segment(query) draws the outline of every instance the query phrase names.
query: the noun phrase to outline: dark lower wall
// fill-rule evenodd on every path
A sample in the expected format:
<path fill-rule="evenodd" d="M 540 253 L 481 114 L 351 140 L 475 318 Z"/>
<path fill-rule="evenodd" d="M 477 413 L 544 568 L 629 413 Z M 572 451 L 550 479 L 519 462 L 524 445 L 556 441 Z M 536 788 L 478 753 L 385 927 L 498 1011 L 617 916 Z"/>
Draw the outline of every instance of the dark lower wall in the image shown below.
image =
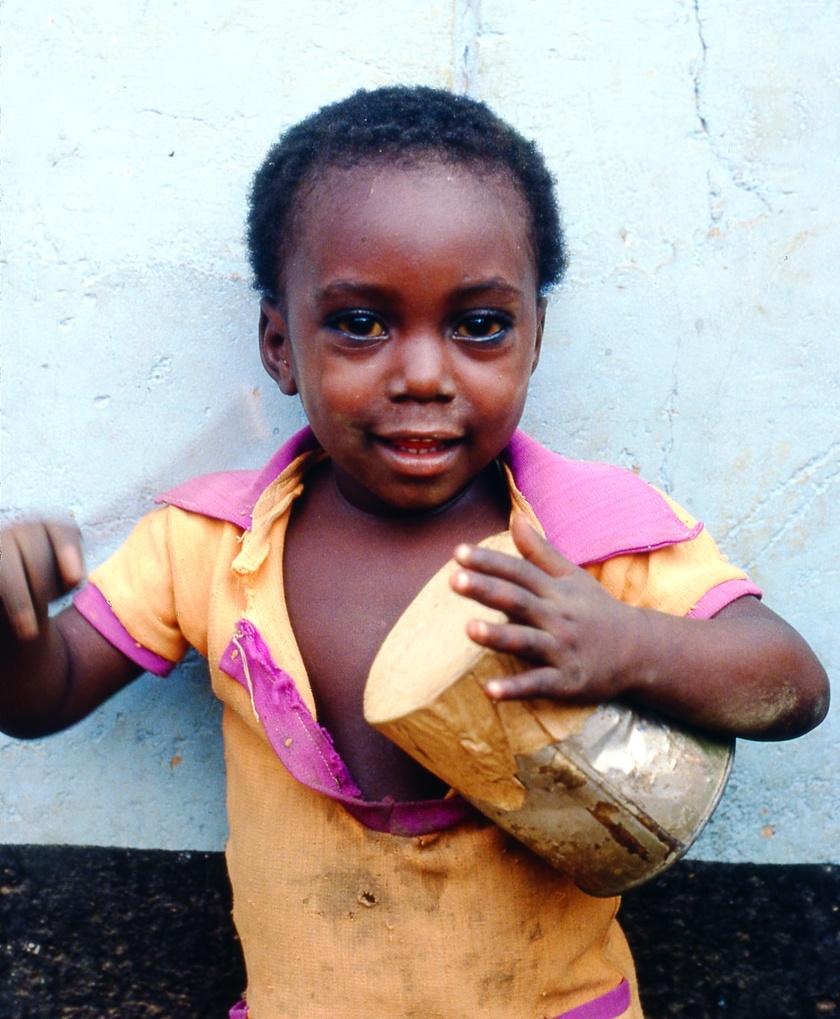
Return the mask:
<path fill-rule="evenodd" d="M 148 1017 L 223 1019 L 245 984 L 240 954 L 230 919 L 230 895 L 221 854 L 59 847 L 0 846 L 0 1016 L 4 1019 L 144 1019 Z M 622 910 L 624 926 L 635 952 L 648 1019 L 806 1019 L 840 1016 L 840 866 L 782 867 L 681 862 L 659 880 L 627 895 Z"/>

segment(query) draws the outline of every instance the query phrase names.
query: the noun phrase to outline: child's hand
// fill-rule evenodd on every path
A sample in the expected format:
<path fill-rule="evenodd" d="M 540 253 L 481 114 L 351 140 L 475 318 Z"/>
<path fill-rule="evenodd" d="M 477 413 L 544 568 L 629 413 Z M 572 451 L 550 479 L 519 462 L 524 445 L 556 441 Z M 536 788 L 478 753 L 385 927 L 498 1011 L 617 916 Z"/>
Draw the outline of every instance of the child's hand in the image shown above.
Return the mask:
<path fill-rule="evenodd" d="M 80 583 L 84 575 L 83 559 L 79 532 L 75 525 L 56 521 L 33 521 L 4 527 L 0 532 L 0 603 L 13 636 L 22 641 L 31 641 L 37 638 L 50 603 Z"/>
<path fill-rule="evenodd" d="M 820 723 L 829 706 L 827 674 L 800 635 L 754 597 L 740 597 L 709 619 L 694 619 L 627 605 L 612 597 L 590 574 L 566 560 L 519 515 L 512 520 L 511 530 L 522 560 L 487 548 L 460 546 L 454 555 L 461 567 L 450 580 L 455 591 L 506 614 L 509 621 L 495 624 L 473 619 L 467 626 L 468 635 L 481 646 L 517 656 L 532 665 L 519 674 L 492 680 L 485 685 L 488 696 L 497 699 L 540 697 L 596 703 L 623 697 L 709 732 L 750 739 L 791 739 Z"/>
<path fill-rule="evenodd" d="M 481 547 L 459 546 L 454 557 L 463 568 L 454 574 L 451 583 L 457 592 L 505 613 L 510 621 L 497 624 L 476 620 L 469 622 L 467 633 L 476 643 L 491 649 L 518 656 L 533 664 L 533 668 L 514 676 L 491 680 L 485 688 L 489 696 L 498 699 L 537 697 L 598 702 L 617 697 L 623 690 L 622 674 L 643 625 L 644 613 L 613 598 L 593 577 L 567 560 L 534 529 L 523 514 L 517 514 L 510 529 L 523 560 Z"/>

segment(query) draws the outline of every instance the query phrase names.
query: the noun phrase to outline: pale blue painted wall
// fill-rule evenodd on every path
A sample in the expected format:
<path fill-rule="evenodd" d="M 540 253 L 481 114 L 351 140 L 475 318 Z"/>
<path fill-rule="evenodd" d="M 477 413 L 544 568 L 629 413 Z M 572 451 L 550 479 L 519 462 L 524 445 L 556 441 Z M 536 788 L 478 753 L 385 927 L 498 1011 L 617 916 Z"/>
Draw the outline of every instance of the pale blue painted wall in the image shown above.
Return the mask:
<path fill-rule="evenodd" d="M 91 565 L 116 545 L 156 491 L 205 470 L 260 464 L 301 419 L 295 406 L 273 392 L 255 353 L 256 312 L 241 241 L 245 190 L 251 173 L 280 129 L 324 102 L 360 87 L 410 80 L 452 86 L 486 99 L 542 145 L 560 181 L 572 254 L 569 282 L 553 302 L 545 351 L 525 423 L 542 441 L 573 456 L 610 460 L 636 468 L 702 517 L 733 559 L 748 566 L 773 606 L 804 632 L 834 676 L 840 668 L 836 594 L 840 559 L 840 367 L 836 257 L 840 249 L 839 6 L 830 0 L 795 5 L 766 0 L 597 0 L 583 5 L 572 0 L 410 0 L 361 4 L 332 0 L 254 0 L 224 3 L 81 0 L 6 0 L 3 11 L 2 512 L 71 511 L 84 529 Z M 28 744 L 0 737 L 0 841 L 217 849 L 226 839 L 218 716 L 200 663 L 192 662 L 165 681 L 145 678 L 68 734 Z M 777 862 L 840 861 L 840 808 L 835 794 L 840 723 L 836 709 L 821 730 L 790 745 L 741 744 L 728 796 L 693 853 L 701 858 Z"/>

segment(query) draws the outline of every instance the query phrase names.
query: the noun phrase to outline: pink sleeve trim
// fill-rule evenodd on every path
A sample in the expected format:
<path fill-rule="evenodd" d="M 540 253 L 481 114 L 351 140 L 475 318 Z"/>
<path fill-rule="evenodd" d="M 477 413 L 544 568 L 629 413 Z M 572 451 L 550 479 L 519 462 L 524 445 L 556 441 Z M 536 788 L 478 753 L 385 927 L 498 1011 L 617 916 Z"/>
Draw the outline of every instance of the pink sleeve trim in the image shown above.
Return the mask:
<path fill-rule="evenodd" d="M 174 663 L 162 657 L 140 644 L 131 636 L 117 617 L 104 595 L 94 584 L 89 583 L 73 597 L 73 603 L 78 612 L 110 643 L 132 661 L 145 670 L 159 676 L 167 676 L 174 667 Z"/>
<path fill-rule="evenodd" d="M 618 1019 L 627 1012 L 633 1002 L 629 983 L 625 977 L 615 989 L 600 997 L 594 1001 L 586 1003 L 560 1015 L 555 1019 Z M 249 1019 L 250 1014 L 244 998 L 229 1010 L 229 1019 Z"/>
<path fill-rule="evenodd" d="M 618 1019 L 631 1007 L 632 999 L 629 983 L 625 977 L 616 988 L 594 1000 L 586 1003 L 561 1014 L 555 1019 Z"/>
<path fill-rule="evenodd" d="M 728 580 L 712 588 L 703 595 L 691 611 L 687 614 L 689 618 L 710 619 L 725 607 L 743 596 L 753 595 L 760 598 L 762 594 L 761 590 L 747 578 Z"/>

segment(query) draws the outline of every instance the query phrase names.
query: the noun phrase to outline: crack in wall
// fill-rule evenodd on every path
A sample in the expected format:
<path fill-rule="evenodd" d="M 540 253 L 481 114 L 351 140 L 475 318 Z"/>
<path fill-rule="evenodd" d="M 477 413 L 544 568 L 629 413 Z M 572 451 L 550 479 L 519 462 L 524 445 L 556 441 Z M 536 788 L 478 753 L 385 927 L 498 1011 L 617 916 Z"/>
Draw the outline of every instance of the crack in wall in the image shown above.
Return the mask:
<path fill-rule="evenodd" d="M 721 169 L 726 183 L 743 195 L 747 195 L 758 203 L 758 209 L 740 212 L 733 208 L 733 226 L 751 222 L 764 217 L 773 208 L 757 184 L 744 179 L 734 161 L 721 150 L 710 127 L 708 111 L 704 102 L 704 81 L 708 68 L 709 46 L 699 0 L 693 0 L 693 11 L 697 37 L 700 48 L 700 57 L 693 71 L 694 110 L 699 126 L 698 136 L 706 140 L 711 158 L 707 173 L 709 219 L 710 229 L 715 230 L 723 218 L 726 207 L 725 186 L 715 179 L 715 168 Z"/>
<path fill-rule="evenodd" d="M 455 92 L 472 95 L 474 88 L 478 62 L 477 45 L 480 28 L 480 0 L 454 0 L 453 49 L 453 88 Z"/>
<path fill-rule="evenodd" d="M 814 457 L 794 470 L 787 479 L 781 481 L 760 499 L 746 516 L 730 528 L 725 537 L 726 544 L 730 546 L 742 532 L 752 530 L 769 517 L 784 512 L 784 518 L 779 526 L 774 529 L 758 551 L 743 566 L 748 573 L 756 570 L 761 561 L 781 543 L 785 540 L 788 534 L 797 528 L 812 510 L 814 502 L 826 495 L 832 487 L 840 483 L 840 442 L 835 442 L 823 453 Z M 801 486 L 802 491 L 798 495 L 798 505 L 791 511 L 782 511 L 779 504 L 790 494 L 792 489 Z M 818 476 L 827 469 L 828 473 Z"/>
<path fill-rule="evenodd" d="M 676 444 L 675 433 L 675 423 L 679 413 L 677 406 L 680 390 L 680 374 L 679 369 L 681 349 L 681 343 L 678 339 L 674 358 L 671 369 L 671 386 L 663 408 L 667 423 L 667 435 L 662 447 L 662 455 L 658 475 L 658 485 L 666 494 L 670 494 L 672 490 L 670 475 L 670 460 Z"/>
<path fill-rule="evenodd" d="M 693 10 L 697 37 L 699 41 L 701 55 L 694 69 L 693 76 L 693 89 L 695 114 L 700 127 L 700 134 L 706 141 L 712 158 L 717 159 L 715 149 L 708 121 L 703 112 L 702 82 L 707 68 L 708 45 L 705 38 L 703 22 L 701 17 L 699 0 L 693 0 Z M 708 213 L 709 223 L 713 229 L 722 217 L 721 196 L 713 181 L 711 167 L 706 170 Z"/>
<path fill-rule="evenodd" d="M 709 137 L 709 129 L 708 124 L 701 110 L 701 82 L 705 72 L 708 47 L 706 43 L 699 7 L 699 0 L 694 0 L 693 8 L 697 32 L 702 54 L 693 75 L 695 112 L 703 133 Z"/>

